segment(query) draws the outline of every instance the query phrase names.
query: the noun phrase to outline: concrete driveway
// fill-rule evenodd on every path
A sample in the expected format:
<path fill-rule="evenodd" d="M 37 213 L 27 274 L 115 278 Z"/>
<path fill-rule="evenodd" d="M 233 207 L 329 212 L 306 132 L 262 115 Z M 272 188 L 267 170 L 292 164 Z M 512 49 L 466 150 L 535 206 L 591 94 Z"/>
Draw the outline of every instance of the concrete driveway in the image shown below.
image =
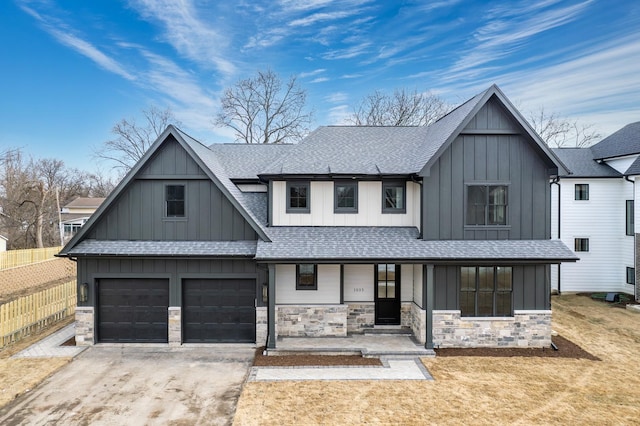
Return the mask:
<path fill-rule="evenodd" d="M 247 345 L 212 345 L 204 347 L 169 348 L 165 346 L 103 346 L 99 345 L 88 349 L 35 389 L 0 410 L 0 425 L 37 425 L 54 424 L 59 425 L 98 424 L 231 424 L 239 396 L 253 359 L 255 349 Z"/>

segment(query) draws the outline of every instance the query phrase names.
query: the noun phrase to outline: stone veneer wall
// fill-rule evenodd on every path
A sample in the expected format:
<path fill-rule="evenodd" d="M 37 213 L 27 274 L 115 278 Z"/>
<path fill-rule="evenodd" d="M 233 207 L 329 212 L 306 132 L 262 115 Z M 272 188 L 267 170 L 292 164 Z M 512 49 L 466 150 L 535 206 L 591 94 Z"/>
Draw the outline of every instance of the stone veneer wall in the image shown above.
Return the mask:
<path fill-rule="evenodd" d="M 436 348 L 461 347 L 545 347 L 551 346 L 551 310 L 526 310 L 514 311 L 514 317 L 503 318 L 499 317 L 466 318 L 462 319 L 458 310 L 433 310 L 433 341 Z"/>
<path fill-rule="evenodd" d="M 265 345 L 268 333 L 268 307 L 256 307 L 256 345 L 259 346 Z"/>
<path fill-rule="evenodd" d="M 95 324 L 94 308 L 90 306 L 77 306 L 75 313 L 75 334 L 76 346 L 90 346 L 95 344 L 95 334 L 94 330 Z"/>
<path fill-rule="evenodd" d="M 317 337 L 322 336 L 341 337 L 347 335 L 347 323 L 348 309 L 347 305 L 278 305 L 276 309 L 277 324 L 276 325 L 276 335 L 279 337 L 285 336 L 292 337 Z"/>
<path fill-rule="evenodd" d="M 181 311 L 181 307 L 168 307 L 168 342 L 170 346 L 180 346 L 182 343 L 182 332 Z"/>
<path fill-rule="evenodd" d="M 414 302 L 402 302 L 401 305 L 401 326 L 404 327 L 411 327 L 412 321 L 412 315 L 411 306 Z"/>
<path fill-rule="evenodd" d="M 411 321 L 410 326 L 412 330 L 414 338 L 421 344 L 426 344 L 426 310 L 421 309 L 417 304 L 411 302 Z"/>
<path fill-rule="evenodd" d="M 364 302 L 360 303 L 348 303 L 347 330 L 348 333 L 362 334 L 367 329 L 373 328 L 375 323 L 375 304 L 372 302 Z"/>

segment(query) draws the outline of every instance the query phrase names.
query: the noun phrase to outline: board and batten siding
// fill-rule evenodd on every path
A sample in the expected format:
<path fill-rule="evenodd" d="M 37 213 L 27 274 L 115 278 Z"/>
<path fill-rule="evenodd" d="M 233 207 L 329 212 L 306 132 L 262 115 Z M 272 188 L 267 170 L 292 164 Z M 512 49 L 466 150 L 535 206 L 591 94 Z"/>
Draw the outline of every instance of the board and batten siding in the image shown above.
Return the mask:
<path fill-rule="evenodd" d="M 206 278 L 242 276 L 247 277 L 256 276 L 257 284 L 267 282 L 267 275 L 265 269 L 258 269 L 255 261 L 248 259 L 195 259 L 109 258 L 96 258 L 80 257 L 77 261 L 77 275 L 78 283 L 87 283 L 92 287 L 96 280 L 103 278 L 168 278 L 170 285 L 170 306 L 181 306 L 182 297 L 180 281 L 185 276 Z M 85 306 L 95 306 L 94 292 L 90 290 L 88 302 L 78 304 Z"/>
<path fill-rule="evenodd" d="M 423 270 L 424 266 L 421 264 L 413 264 L 413 302 L 420 307 L 424 309 L 423 304 Z"/>
<path fill-rule="evenodd" d="M 310 213 L 306 214 L 294 213 L 287 213 L 286 208 L 287 202 L 286 181 L 274 181 L 272 186 L 273 190 L 272 199 L 273 219 L 273 226 L 411 226 L 420 227 L 420 186 L 413 182 L 406 182 L 406 213 L 396 214 L 382 214 L 382 181 L 358 181 L 358 213 L 334 213 L 334 183 L 330 181 L 310 181 Z"/>
<path fill-rule="evenodd" d="M 102 240 L 197 240 L 256 240 L 258 236 L 251 226 L 211 180 L 204 173 L 195 162 L 177 142 L 167 141 L 139 174 L 131 181 L 129 185 L 112 204 L 92 229 L 87 238 Z M 185 217 L 167 218 L 165 210 L 165 186 L 171 184 L 185 185 Z"/>
<path fill-rule="evenodd" d="M 340 304 L 340 265 L 317 265 L 317 290 L 296 290 L 296 265 L 284 264 L 278 264 L 275 269 L 276 295 L 276 304 Z"/>
<path fill-rule="evenodd" d="M 560 223 L 560 238 L 569 248 L 574 249 L 576 238 L 589 238 L 589 252 L 575 252 L 580 260 L 574 263 L 564 263 L 560 268 L 560 292 L 617 292 L 634 293 L 634 286 L 626 283 L 626 267 L 634 267 L 634 236 L 626 236 L 626 200 L 634 200 L 634 185 L 622 178 L 563 178 L 559 181 L 561 186 L 560 195 L 561 218 Z M 557 185 L 552 185 L 553 238 L 558 238 L 558 190 Z M 575 184 L 589 184 L 589 200 L 575 200 Z M 554 265 L 552 269 L 552 289 L 558 289 L 558 267 Z"/>
<path fill-rule="evenodd" d="M 544 239 L 549 238 L 550 220 L 550 198 L 548 166 L 534 147 L 535 143 L 525 136 L 503 109 L 493 101 L 489 101 L 478 113 L 461 133 L 425 173 L 423 184 L 423 212 L 424 240 L 447 240 Z M 465 226 L 466 200 L 466 187 L 471 184 L 508 185 L 507 226 Z"/>
<path fill-rule="evenodd" d="M 550 310 L 550 278 L 549 265 L 512 265 L 512 292 L 513 310 Z M 460 274 L 460 266 L 451 266 L 435 265 L 434 270 L 434 289 L 435 293 L 434 310 L 459 310 Z"/>

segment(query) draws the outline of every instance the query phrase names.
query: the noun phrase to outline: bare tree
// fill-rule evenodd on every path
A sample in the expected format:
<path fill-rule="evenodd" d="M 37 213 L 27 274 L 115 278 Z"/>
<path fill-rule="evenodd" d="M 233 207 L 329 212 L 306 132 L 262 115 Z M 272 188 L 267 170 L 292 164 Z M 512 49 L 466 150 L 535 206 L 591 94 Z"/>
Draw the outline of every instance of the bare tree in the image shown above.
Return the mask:
<path fill-rule="evenodd" d="M 551 147 L 588 147 L 601 138 L 601 134 L 596 130 L 592 124 L 584 124 L 577 121 L 579 120 L 572 120 L 553 112 L 549 113 L 542 107 L 541 107 L 536 110 L 529 113 L 528 118 L 530 124 L 546 144 Z"/>
<path fill-rule="evenodd" d="M 271 70 L 257 72 L 254 77 L 238 81 L 234 86 L 225 90 L 221 100 L 221 110 L 215 117 L 214 124 L 219 127 L 227 127 L 233 129 L 237 141 L 247 143 L 273 144 L 298 141 L 307 133 L 312 119 L 312 113 L 305 110 L 306 98 L 306 91 L 298 85 L 294 75 L 284 84 L 278 75 Z"/>
<path fill-rule="evenodd" d="M 114 139 L 104 142 L 101 146 L 94 150 L 94 156 L 100 159 L 107 160 L 114 162 L 114 167 L 125 173 L 133 167 L 142 157 L 147 150 L 166 128 L 169 124 L 173 123 L 178 126 L 182 125 L 175 118 L 172 112 L 169 108 L 161 110 L 154 105 L 149 108 L 142 111 L 144 118 L 144 124 L 138 124 L 135 118 L 127 119 L 123 119 L 114 126 L 111 132 L 115 135 Z"/>
<path fill-rule="evenodd" d="M 359 126 L 425 126 L 434 122 L 451 110 L 451 106 L 446 103 L 442 98 L 429 92 L 409 91 L 403 88 L 394 90 L 393 94 L 388 94 L 377 90 L 365 96 L 355 108 L 353 113 L 347 120 L 353 124 Z"/>

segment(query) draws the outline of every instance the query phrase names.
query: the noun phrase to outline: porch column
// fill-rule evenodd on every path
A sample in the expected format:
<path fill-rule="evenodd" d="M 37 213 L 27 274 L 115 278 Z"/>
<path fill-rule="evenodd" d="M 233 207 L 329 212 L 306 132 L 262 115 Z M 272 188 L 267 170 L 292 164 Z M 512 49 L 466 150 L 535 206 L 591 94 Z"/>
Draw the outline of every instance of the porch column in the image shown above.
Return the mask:
<path fill-rule="evenodd" d="M 268 332 L 267 349 L 276 349 L 276 330 L 275 326 L 276 322 L 275 301 L 276 297 L 275 274 L 275 264 L 268 264 Z"/>
<path fill-rule="evenodd" d="M 423 281 L 423 305 L 426 311 L 426 340 L 425 349 L 434 349 L 433 338 L 433 310 L 435 293 L 434 290 L 434 265 L 430 264 L 424 266 Z"/>

